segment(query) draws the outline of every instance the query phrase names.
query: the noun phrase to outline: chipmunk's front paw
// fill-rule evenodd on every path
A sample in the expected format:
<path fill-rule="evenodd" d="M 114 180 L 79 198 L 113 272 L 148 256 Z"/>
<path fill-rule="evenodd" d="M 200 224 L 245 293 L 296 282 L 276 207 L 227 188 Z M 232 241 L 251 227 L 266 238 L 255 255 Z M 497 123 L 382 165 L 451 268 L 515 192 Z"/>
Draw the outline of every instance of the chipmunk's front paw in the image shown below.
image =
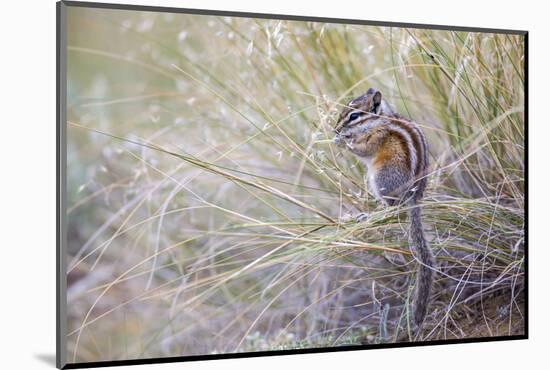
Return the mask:
<path fill-rule="evenodd" d="M 365 221 L 369 217 L 369 213 L 367 212 L 359 212 L 355 217 L 355 221 L 360 223 L 361 222 Z"/>
<path fill-rule="evenodd" d="M 359 212 L 361 213 L 352 214 L 354 213 L 349 213 L 345 214 L 339 218 L 339 221 L 343 223 L 353 222 L 357 222 L 359 223 L 365 221 L 369 216 L 370 215 L 366 212 Z"/>

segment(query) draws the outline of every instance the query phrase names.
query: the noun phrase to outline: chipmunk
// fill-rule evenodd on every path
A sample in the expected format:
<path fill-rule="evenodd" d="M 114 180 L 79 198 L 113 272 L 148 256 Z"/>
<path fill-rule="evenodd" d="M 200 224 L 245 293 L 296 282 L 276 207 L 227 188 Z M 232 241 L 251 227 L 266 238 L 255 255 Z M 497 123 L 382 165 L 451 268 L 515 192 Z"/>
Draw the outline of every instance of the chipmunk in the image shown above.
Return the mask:
<path fill-rule="evenodd" d="M 382 93 L 370 87 L 366 93 L 352 100 L 343 109 L 334 130 L 336 134 L 334 141 L 338 146 L 347 148 L 358 157 L 367 166 L 368 187 L 378 200 L 389 206 L 405 204 L 410 206 L 409 213 L 410 224 L 409 233 L 409 241 L 414 246 L 421 264 L 418 268 L 415 292 L 413 302 L 413 322 L 420 328 L 426 316 L 433 280 L 434 258 L 424 235 L 421 217 L 421 210 L 417 203 L 422 199 L 427 182 L 426 178 L 428 166 L 428 147 L 426 139 L 417 124 L 398 115 L 382 98 Z"/>

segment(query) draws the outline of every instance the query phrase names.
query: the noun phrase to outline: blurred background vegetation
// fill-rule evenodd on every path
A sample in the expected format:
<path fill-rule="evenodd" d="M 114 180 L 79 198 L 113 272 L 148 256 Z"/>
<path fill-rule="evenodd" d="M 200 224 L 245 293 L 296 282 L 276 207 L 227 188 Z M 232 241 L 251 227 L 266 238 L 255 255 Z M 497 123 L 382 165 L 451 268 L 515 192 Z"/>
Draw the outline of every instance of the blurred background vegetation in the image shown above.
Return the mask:
<path fill-rule="evenodd" d="M 94 361 L 250 351 L 464 338 L 522 334 L 524 321 L 524 72 L 523 36 L 510 34 L 497 34 L 113 10 L 68 7 L 68 121 L 67 125 L 68 239 L 68 352 L 70 362 Z M 380 89 L 388 102 L 422 127 L 430 143 L 432 172 L 423 206 L 428 238 L 439 265 L 430 313 L 422 332 L 414 336 L 407 318 L 416 263 L 407 243 L 405 210 L 378 207 L 366 189 L 362 165 L 332 145 L 332 128 L 341 106 L 370 87 Z M 351 220 L 359 211 L 370 214 L 361 224 Z"/>

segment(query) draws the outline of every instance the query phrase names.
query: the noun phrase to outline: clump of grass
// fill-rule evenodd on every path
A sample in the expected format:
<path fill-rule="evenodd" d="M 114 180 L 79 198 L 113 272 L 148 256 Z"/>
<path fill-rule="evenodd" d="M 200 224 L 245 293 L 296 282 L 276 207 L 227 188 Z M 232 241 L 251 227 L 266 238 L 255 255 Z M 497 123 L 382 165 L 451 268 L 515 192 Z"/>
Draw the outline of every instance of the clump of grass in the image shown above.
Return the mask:
<path fill-rule="evenodd" d="M 284 21 L 145 13 L 69 8 L 68 94 L 69 350 L 74 362 L 421 340 L 430 340 L 518 334 L 523 332 L 524 230 L 524 62 L 521 36 Z M 354 158 L 331 145 L 333 123 L 342 104 L 371 86 L 376 86 L 399 111 L 420 123 L 430 142 L 432 163 L 427 194 L 422 204 L 428 236 L 438 264 L 432 305 L 424 330 L 414 338 L 407 317 L 416 262 L 407 242 L 406 208 L 380 208 L 369 195 L 363 168 Z M 356 212 L 369 212 L 369 217 L 359 224 L 349 219 Z"/>

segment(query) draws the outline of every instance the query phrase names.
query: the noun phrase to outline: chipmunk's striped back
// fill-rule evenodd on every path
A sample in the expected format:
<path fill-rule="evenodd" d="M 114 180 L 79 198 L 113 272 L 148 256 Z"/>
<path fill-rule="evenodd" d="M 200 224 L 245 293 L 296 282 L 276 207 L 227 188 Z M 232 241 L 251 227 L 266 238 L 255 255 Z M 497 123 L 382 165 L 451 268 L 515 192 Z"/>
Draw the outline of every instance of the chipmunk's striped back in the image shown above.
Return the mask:
<path fill-rule="evenodd" d="M 429 155 L 427 143 L 425 136 L 416 123 L 404 119 L 396 114 L 389 120 L 388 126 L 390 130 L 397 132 L 401 135 L 403 141 L 407 143 L 406 149 L 409 153 L 411 165 L 410 166 L 414 182 L 411 190 L 412 190 L 415 200 L 419 200 L 423 197 L 426 184 L 426 178 L 429 162 Z"/>
<path fill-rule="evenodd" d="M 390 206 L 404 203 L 410 206 L 409 214 L 410 222 L 409 236 L 411 244 L 415 247 L 420 263 L 417 274 L 416 292 L 414 302 L 414 320 L 420 328 L 426 314 L 432 285 L 434 260 L 424 235 L 421 219 L 421 211 L 417 203 L 423 197 L 427 182 L 426 177 L 428 173 L 428 147 L 426 138 L 417 124 L 398 115 L 390 107 L 382 98 L 381 93 L 371 88 L 364 94 L 352 100 L 342 111 L 335 129 L 336 134 L 335 141 L 337 145 L 346 147 L 355 154 L 366 164 L 369 180 L 369 187 L 375 196 Z"/>

